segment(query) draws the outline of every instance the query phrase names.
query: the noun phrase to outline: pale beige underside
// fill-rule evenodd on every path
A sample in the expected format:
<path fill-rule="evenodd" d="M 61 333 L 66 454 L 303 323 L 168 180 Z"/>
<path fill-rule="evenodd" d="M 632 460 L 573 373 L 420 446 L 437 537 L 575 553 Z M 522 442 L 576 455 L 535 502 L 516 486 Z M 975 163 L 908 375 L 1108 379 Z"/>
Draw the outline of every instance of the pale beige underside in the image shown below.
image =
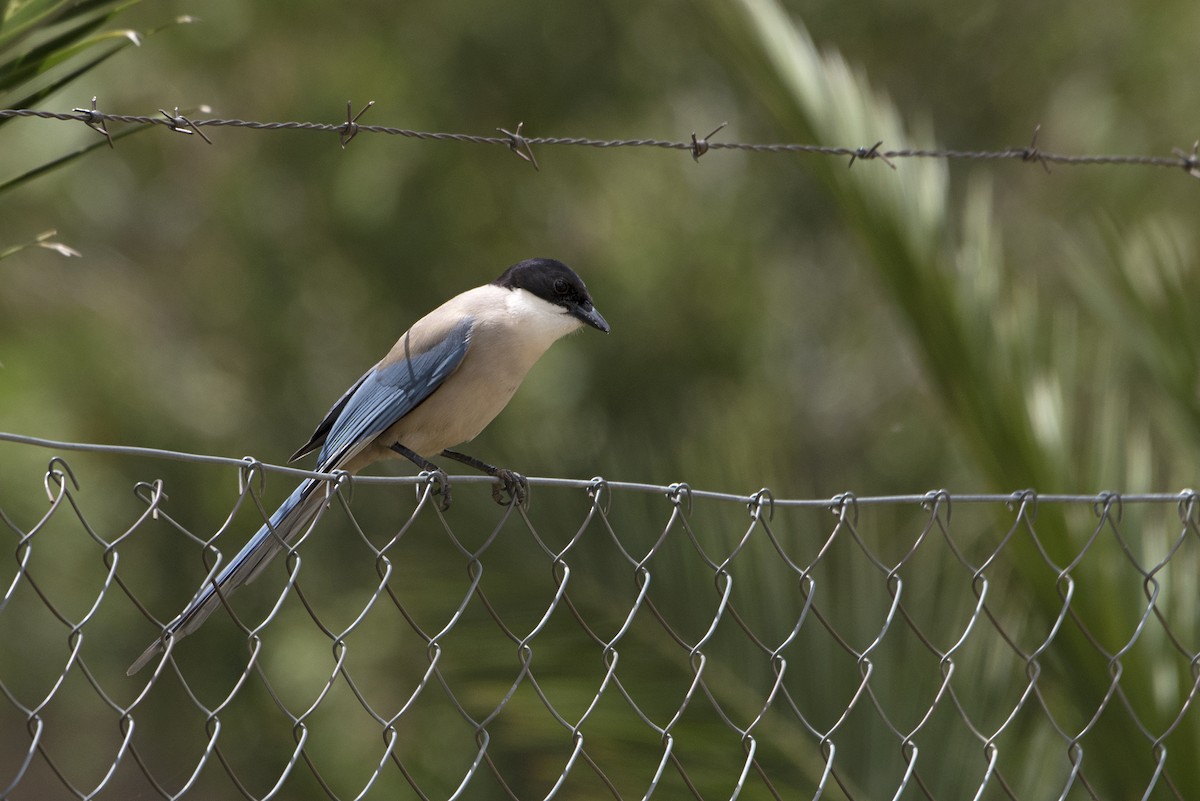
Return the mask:
<path fill-rule="evenodd" d="M 384 367 L 406 357 L 404 353 L 421 353 L 447 335 L 464 317 L 474 318 L 467 352 L 458 368 L 428 398 L 373 441 L 348 455 L 340 467 L 353 473 L 382 458 L 398 456 L 390 447 L 395 441 L 421 456 L 430 457 L 474 438 L 503 410 L 533 365 L 557 339 L 580 328 L 582 323 L 563 309 L 526 292 L 487 285 L 463 293 L 440 306 L 413 325 L 379 364 Z"/>

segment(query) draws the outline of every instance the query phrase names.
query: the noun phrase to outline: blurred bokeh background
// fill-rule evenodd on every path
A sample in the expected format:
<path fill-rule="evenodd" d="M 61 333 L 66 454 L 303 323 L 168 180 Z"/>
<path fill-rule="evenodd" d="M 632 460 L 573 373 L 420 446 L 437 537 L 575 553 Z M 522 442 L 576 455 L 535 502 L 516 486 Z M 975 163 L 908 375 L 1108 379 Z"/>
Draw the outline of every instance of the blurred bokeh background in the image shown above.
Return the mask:
<path fill-rule="evenodd" d="M 130 445 L 284 462 L 336 398 L 424 311 L 529 255 L 561 258 L 582 274 L 613 333 L 576 336 L 550 350 L 505 413 L 466 451 L 531 475 L 645 481 L 745 494 L 767 486 L 779 497 L 1021 490 L 1070 493 L 1172 491 L 1195 484 L 1200 428 L 1199 183 L 1180 169 L 925 161 L 847 163 L 830 157 L 712 151 L 696 163 L 686 151 L 541 147 L 537 172 L 504 148 L 360 134 L 344 150 L 333 133 L 206 128 L 213 144 L 155 127 L 0 192 L 0 252 L 50 229 L 81 258 L 33 246 L 0 260 L 0 430 L 60 440 Z M 1169 154 L 1197 137 L 1200 6 L 1192 2 L 1014 3 L 669 2 L 515 3 L 490 0 L 353 4 L 143 0 L 97 29 L 153 31 L 35 104 L 63 112 L 98 99 L 104 112 L 140 114 L 211 107 L 204 116 L 336 123 L 374 99 L 362 123 L 489 135 L 523 121 L 526 135 L 684 139 L 728 121 L 720 141 L 1006 149 L 1030 143 L 1052 152 Z M 185 465 L 71 456 L 98 514 L 137 507 L 128 487 L 151 476 L 166 480 L 174 514 L 211 535 L 232 505 L 232 476 Z M 0 120 L 0 183 L 99 139 L 79 123 Z M 0 442 L 0 509 L 24 526 L 43 512 L 46 450 Z M 127 573 L 157 615 L 167 617 L 203 575 L 196 547 L 178 568 L 165 538 Z M 1150 652 L 1127 684 L 1176 712 L 1196 680 L 1190 667 L 1157 670 Z M 11 108 L 78 62 L 30 67 L 18 58 L 2 66 L 0 107 Z M 1110 571 L 1098 563 L 1081 615 L 1120 622 L 1141 610 L 1114 604 Z M 1040 521 L 1065 564 L 1091 533 L 1048 513 Z M 113 653 L 92 655 L 117 670 L 154 630 L 142 617 Z M 1057 611 L 1054 584 L 1029 591 L 1030 616 Z M 8 682 L 37 631 L 3 645 Z M 48 548 L 69 577 L 76 568 L 67 537 Z M 1184 651 L 1197 649 L 1197 621 L 1187 618 Z M 40 0 L 6 3 L 8 23 Z M 1195 582 L 1170 585 L 1183 610 Z M 287 491 L 287 479 L 271 478 L 268 503 Z M 32 45 L 0 41 L 8 60 Z M 62 650 L 63 628 L 36 647 Z M 1030 577 L 1016 554 L 1012 580 Z M 123 40 L 102 40 L 78 59 Z"/>

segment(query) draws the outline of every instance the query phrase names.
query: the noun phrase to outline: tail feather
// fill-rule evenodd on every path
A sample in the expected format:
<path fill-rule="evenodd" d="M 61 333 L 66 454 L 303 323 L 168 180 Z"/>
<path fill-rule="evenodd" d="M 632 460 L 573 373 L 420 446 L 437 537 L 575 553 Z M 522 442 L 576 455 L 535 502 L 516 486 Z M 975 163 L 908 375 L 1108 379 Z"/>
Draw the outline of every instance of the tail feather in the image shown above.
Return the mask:
<path fill-rule="evenodd" d="M 128 669 L 127 675 L 135 674 L 163 650 L 168 634 L 178 640 L 196 630 L 222 602 L 215 589 L 220 588 L 221 595 L 227 596 L 243 585 L 253 580 L 281 550 L 314 521 L 325 502 L 326 496 L 322 489 L 323 482 L 306 478 L 280 506 L 271 517 L 221 571 L 214 579 L 205 582 L 190 602 L 178 616 L 164 627 L 163 635 L 148 647 Z"/>

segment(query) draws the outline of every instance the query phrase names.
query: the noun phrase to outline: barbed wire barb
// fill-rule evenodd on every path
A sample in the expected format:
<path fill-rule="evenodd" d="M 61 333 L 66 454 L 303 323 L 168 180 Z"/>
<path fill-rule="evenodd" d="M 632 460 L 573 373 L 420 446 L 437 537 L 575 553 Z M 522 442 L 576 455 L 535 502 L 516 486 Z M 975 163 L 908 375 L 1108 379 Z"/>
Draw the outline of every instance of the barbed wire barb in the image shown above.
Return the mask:
<path fill-rule="evenodd" d="M 104 136 L 108 143 L 110 149 L 115 149 L 113 139 L 107 128 L 103 114 L 97 110 L 97 105 L 98 97 L 94 95 L 91 99 L 90 109 L 78 108 L 74 108 L 73 111 L 85 116 L 82 121 L 89 127 Z"/>
<path fill-rule="evenodd" d="M 694 161 L 698 163 L 701 156 L 705 155 L 709 151 L 710 147 L 709 140 L 727 126 L 729 122 L 725 121 L 719 125 L 705 137 L 698 139 L 694 130 L 691 134 L 691 141 L 692 145 L 691 150 Z"/>
<path fill-rule="evenodd" d="M 892 170 L 896 169 L 895 165 L 889 160 L 888 156 L 893 154 L 888 154 L 882 153 L 879 149 L 883 144 L 882 140 L 876 142 L 871 148 L 859 147 L 851 155 L 847 168 L 853 167 L 856 160 L 863 160 L 880 159 Z"/>
<path fill-rule="evenodd" d="M 186 117 L 180 114 L 179 108 L 175 107 L 173 115 L 164 109 L 160 109 L 161 114 L 166 118 L 169 129 L 175 132 L 187 135 L 196 134 L 208 144 L 212 146 L 212 141 L 201 131 L 197 124 Z"/>
<path fill-rule="evenodd" d="M 1038 149 L 1037 144 L 1041 126 L 1039 122 L 1035 127 L 1029 144 L 1022 153 L 1022 160 L 1026 162 L 1035 161 L 1041 165 L 1048 175 L 1051 171 L 1049 165 Z"/>
<path fill-rule="evenodd" d="M 375 105 L 376 101 L 371 100 L 356 114 L 353 113 L 353 108 L 352 101 L 348 100 L 346 104 L 346 122 L 341 131 L 339 139 L 342 149 L 345 150 L 349 142 L 355 138 L 358 134 L 360 129 L 357 121 L 370 109 Z"/>
<path fill-rule="evenodd" d="M 517 124 L 515 132 L 511 132 L 503 128 L 497 128 L 498 131 L 505 134 L 509 139 L 508 143 L 510 150 L 523 160 L 531 163 L 536 171 L 540 171 L 540 168 L 531 148 L 529 140 L 522 136 L 523 121 Z"/>
<path fill-rule="evenodd" d="M 1172 152 L 1181 158 L 1181 165 L 1185 171 L 1191 176 L 1200 179 L 1200 140 L 1196 140 L 1193 144 L 1190 153 L 1185 152 L 1181 149 L 1175 147 Z"/>

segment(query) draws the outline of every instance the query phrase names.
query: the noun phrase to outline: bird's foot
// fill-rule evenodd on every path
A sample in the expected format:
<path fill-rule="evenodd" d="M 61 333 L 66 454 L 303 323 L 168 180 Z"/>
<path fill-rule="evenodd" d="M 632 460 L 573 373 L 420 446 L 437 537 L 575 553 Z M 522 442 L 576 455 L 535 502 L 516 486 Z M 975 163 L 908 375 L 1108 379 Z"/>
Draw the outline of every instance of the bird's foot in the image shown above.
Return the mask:
<path fill-rule="evenodd" d="M 529 495 L 527 479 L 521 474 L 507 468 L 497 468 L 494 474 L 498 481 L 493 485 L 492 494 L 493 500 L 500 505 L 509 506 L 516 504 L 523 506 L 527 504 Z M 507 501 L 503 496 L 502 492 L 506 492 L 508 496 Z"/>
<path fill-rule="evenodd" d="M 447 511 L 451 504 L 451 485 L 448 475 L 440 469 L 422 471 L 418 477 L 431 487 L 429 491 L 432 495 L 440 499 L 438 509 L 443 512 Z M 422 491 L 418 485 L 418 496 L 420 499 Z"/>
<path fill-rule="evenodd" d="M 527 505 L 528 499 L 528 482 L 524 476 L 510 469 L 496 467 L 471 456 L 447 449 L 442 451 L 442 455 L 460 462 L 489 475 L 497 479 L 497 483 L 493 485 L 492 496 L 496 503 L 507 506 L 518 505 Z M 508 493 L 508 500 L 504 499 L 501 493 L 502 490 Z"/>

